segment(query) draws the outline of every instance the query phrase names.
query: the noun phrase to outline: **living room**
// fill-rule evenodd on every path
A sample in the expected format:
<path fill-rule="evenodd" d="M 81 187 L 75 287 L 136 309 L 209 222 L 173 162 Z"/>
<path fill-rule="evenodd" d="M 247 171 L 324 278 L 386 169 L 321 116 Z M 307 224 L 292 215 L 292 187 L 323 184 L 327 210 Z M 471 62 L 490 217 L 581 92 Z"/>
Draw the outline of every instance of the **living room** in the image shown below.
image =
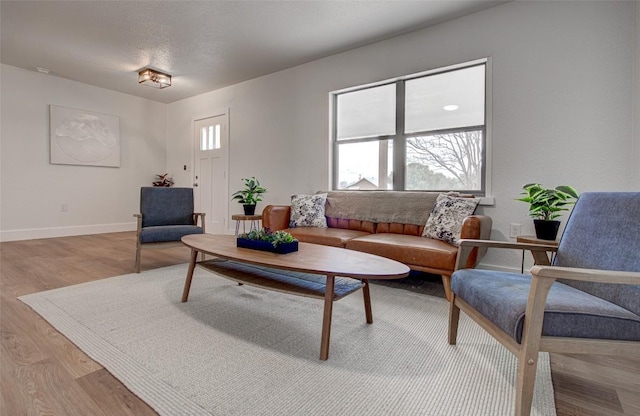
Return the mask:
<path fill-rule="evenodd" d="M 311 193 L 331 187 L 329 92 L 484 58 L 491 57 L 491 140 L 488 158 L 489 201 L 478 210 L 493 218 L 492 240 L 510 241 L 510 223 L 522 224 L 521 234 L 533 234 L 533 227 L 523 203 L 515 201 L 523 184 L 535 181 L 551 186 L 569 184 L 581 191 L 637 190 L 640 185 L 640 73 L 640 11 L 636 2 L 538 2 L 516 1 L 502 4 L 445 22 L 170 103 L 143 98 L 3 63 L 1 69 L 2 158 L 0 240 L 4 242 L 68 236 L 134 231 L 133 213 L 138 212 L 140 186 L 149 186 L 155 174 L 170 173 L 177 186 L 193 186 L 193 121 L 225 110 L 229 116 L 229 190 L 237 188 L 244 177 L 256 175 L 268 189 L 262 204 L 287 204 L 292 193 Z M 118 169 L 49 164 L 49 105 L 55 105 L 119 116 L 122 160 Z M 482 269 L 520 270 L 521 253 L 488 252 L 481 265 Z M 135 83 L 136 69 L 123 62 L 118 71 L 129 71 Z M 241 212 L 239 205 L 229 200 L 229 214 Z M 131 246 L 131 272 L 135 249 Z"/>

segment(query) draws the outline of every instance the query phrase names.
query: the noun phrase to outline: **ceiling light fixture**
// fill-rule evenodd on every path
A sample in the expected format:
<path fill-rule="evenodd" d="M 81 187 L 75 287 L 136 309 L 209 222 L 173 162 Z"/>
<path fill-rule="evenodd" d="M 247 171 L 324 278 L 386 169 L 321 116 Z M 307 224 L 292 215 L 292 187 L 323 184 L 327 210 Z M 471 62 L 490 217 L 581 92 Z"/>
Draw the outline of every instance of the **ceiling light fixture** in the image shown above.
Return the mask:
<path fill-rule="evenodd" d="M 171 86 L 171 75 L 170 75 L 148 68 L 139 71 L 139 75 L 138 82 L 141 84 L 156 88 L 162 89 Z"/>
<path fill-rule="evenodd" d="M 459 107 L 457 105 L 451 104 L 453 105 L 445 105 L 443 108 L 444 110 L 449 111 L 454 111 L 458 109 Z"/>
<path fill-rule="evenodd" d="M 36 67 L 36 70 L 41 73 L 45 74 L 49 74 L 50 72 L 51 71 L 47 68 L 41 67 Z"/>

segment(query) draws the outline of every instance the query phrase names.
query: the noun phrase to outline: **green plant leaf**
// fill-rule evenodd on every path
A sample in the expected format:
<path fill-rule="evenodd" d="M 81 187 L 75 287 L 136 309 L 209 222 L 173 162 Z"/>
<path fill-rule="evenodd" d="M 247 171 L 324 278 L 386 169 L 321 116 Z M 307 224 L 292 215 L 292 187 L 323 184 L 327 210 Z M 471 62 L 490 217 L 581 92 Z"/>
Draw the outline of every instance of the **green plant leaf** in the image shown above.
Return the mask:
<path fill-rule="evenodd" d="M 530 183 L 523 186 L 522 196 L 516 200 L 530 204 L 529 215 L 533 218 L 550 220 L 560 216 L 560 211 L 568 211 L 568 205 L 572 205 L 578 197 L 578 193 L 573 187 L 564 185 L 551 189 L 543 188 L 539 183 Z"/>
<path fill-rule="evenodd" d="M 281 230 L 272 233 L 268 228 L 264 228 L 257 230 L 253 230 L 248 233 L 241 234 L 237 237 L 252 240 L 264 241 L 271 243 L 275 247 L 281 244 L 286 243 L 297 241 L 291 234 Z"/>
<path fill-rule="evenodd" d="M 232 194 L 232 199 L 237 200 L 239 203 L 247 205 L 254 205 L 263 200 L 260 195 L 261 194 L 267 192 L 266 188 L 260 186 L 260 183 L 257 178 L 254 176 L 250 178 L 241 178 L 244 185 L 244 189 L 238 190 Z"/>

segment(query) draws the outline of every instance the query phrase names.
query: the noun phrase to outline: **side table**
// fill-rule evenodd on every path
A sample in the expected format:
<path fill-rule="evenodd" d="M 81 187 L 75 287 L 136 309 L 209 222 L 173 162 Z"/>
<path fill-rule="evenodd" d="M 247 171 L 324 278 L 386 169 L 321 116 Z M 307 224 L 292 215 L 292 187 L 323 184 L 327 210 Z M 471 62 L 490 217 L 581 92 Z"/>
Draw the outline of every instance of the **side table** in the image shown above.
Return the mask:
<path fill-rule="evenodd" d="M 535 236 L 523 235 L 525 236 L 517 236 L 517 242 L 520 243 L 538 244 L 554 246 L 557 247 L 560 241 L 554 240 L 547 240 L 539 239 Z M 531 252 L 534 259 L 534 264 L 544 265 L 548 265 L 552 264 L 553 260 L 554 252 L 551 253 L 551 258 L 547 257 L 546 253 L 540 252 Z M 524 262 L 525 250 L 523 250 L 522 253 L 521 274 L 524 272 Z M 537 257 L 542 256 L 544 257 Z"/>
<path fill-rule="evenodd" d="M 246 233 L 246 222 L 249 221 L 250 223 L 250 231 L 256 230 L 260 227 L 260 223 L 262 216 L 260 215 L 251 215 L 237 214 L 233 214 L 231 218 L 236 221 L 235 234 L 237 237 L 239 234 L 240 223 L 242 222 L 243 233 Z"/>

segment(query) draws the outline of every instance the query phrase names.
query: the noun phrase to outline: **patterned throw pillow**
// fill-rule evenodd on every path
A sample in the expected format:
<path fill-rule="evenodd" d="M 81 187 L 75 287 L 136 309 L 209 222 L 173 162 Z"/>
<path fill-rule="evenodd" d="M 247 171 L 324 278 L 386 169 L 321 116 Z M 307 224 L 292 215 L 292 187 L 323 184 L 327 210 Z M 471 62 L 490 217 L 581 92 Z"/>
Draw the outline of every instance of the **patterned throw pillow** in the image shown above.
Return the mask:
<path fill-rule="evenodd" d="M 479 198 L 467 198 L 457 197 L 441 194 L 438 197 L 424 228 L 423 237 L 438 239 L 457 246 L 460 238 L 462 223 L 465 217 L 473 214 L 479 202 Z"/>
<path fill-rule="evenodd" d="M 289 228 L 300 227 L 314 227 L 327 228 L 327 224 L 325 214 L 325 204 L 327 196 L 327 192 L 322 194 L 308 195 L 293 195 L 291 198 L 291 212 Z"/>

